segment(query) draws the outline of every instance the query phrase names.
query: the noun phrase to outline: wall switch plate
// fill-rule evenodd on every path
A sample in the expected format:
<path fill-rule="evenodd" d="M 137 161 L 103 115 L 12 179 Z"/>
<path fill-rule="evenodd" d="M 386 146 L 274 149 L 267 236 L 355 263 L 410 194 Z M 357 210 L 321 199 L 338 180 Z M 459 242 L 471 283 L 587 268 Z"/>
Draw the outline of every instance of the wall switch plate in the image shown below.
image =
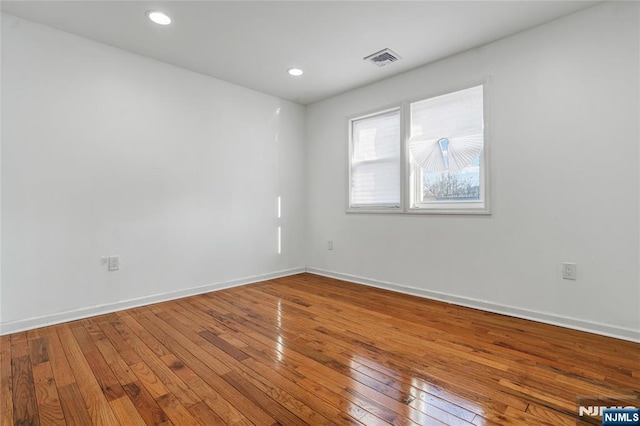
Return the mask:
<path fill-rule="evenodd" d="M 120 258 L 119 256 L 110 256 L 109 258 L 108 267 L 109 271 L 114 271 L 119 270 L 119 266 Z"/>
<path fill-rule="evenodd" d="M 330 239 L 327 243 L 327 249 L 329 250 L 333 250 L 333 241 L 331 240 Z"/>
<path fill-rule="evenodd" d="M 562 275 L 563 279 L 572 280 L 576 280 L 577 270 L 577 265 L 574 263 L 567 262 L 563 262 L 562 265 Z"/>

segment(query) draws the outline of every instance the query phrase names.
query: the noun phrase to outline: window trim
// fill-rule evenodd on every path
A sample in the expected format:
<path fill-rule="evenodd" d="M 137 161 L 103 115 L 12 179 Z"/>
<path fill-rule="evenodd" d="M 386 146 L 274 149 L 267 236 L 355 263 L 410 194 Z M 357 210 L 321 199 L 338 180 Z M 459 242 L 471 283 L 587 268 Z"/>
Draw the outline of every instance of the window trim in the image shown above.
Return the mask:
<path fill-rule="evenodd" d="M 465 83 L 430 92 L 422 96 L 404 100 L 400 102 L 363 113 L 347 116 L 348 147 L 347 168 L 346 213 L 358 213 L 424 215 L 491 215 L 492 186 L 491 173 L 491 98 L 492 94 L 491 75 L 483 79 L 470 80 Z M 477 86 L 483 86 L 483 147 L 480 160 L 482 165 L 480 179 L 481 191 L 484 195 L 484 201 L 466 201 L 432 204 L 428 207 L 412 207 L 411 202 L 412 196 L 411 191 L 415 191 L 418 177 L 410 178 L 411 171 L 408 146 L 410 134 L 410 104 L 424 100 L 468 89 Z M 400 111 L 400 206 L 351 206 L 351 182 L 352 177 L 351 162 L 353 150 L 352 131 L 352 125 L 354 121 L 386 113 L 395 110 Z M 484 204 L 476 208 L 472 204 Z M 464 205 L 466 207 L 456 207 L 456 204 Z"/>

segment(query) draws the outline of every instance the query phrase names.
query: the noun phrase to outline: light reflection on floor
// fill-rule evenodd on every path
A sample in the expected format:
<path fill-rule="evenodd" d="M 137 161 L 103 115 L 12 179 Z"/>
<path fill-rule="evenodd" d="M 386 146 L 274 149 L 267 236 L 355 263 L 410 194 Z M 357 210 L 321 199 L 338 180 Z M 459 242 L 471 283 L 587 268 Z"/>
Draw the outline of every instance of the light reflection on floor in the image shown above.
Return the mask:
<path fill-rule="evenodd" d="M 391 420 L 394 412 L 418 424 L 431 424 L 436 420 L 449 424 L 459 423 L 461 419 L 470 423 L 477 415 L 483 416 L 482 404 L 432 384 L 418 377 L 412 377 L 405 372 L 378 362 L 370 357 L 354 354 L 350 351 L 316 340 L 307 342 L 307 346 L 319 350 L 338 351 L 342 356 L 349 357 L 349 367 L 353 372 L 350 383 L 346 388 L 349 395 L 345 398 L 343 408 L 355 418 L 367 425 L 379 423 L 383 424 L 387 414 Z M 276 360 L 280 363 L 286 363 L 286 346 L 283 328 L 283 317 L 286 313 L 287 304 L 278 298 L 275 313 L 277 331 L 274 348 Z M 359 381 L 356 372 L 361 373 Z"/>
<path fill-rule="evenodd" d="M 282 362 L 283 360 L 283 355 L 284 349 L 283 342 L 283 338 L 281 334 L 277 334 L 276 353 L 277 361 Z M 277 305 L 277 318 L 276 316 L 278 331 L 280 331 L 282 327 L 282 305 L 281 300 L 278 300 Z"/>
<path fill-rule="evenodd" d="M 460 419 L 470 422 L 478 415 L 482 416 L 484 412 L 481 404 L 429 383 L 419 378 L 407 376 L 407 374 L 357 354 L 352 354 L 350 361 L 350 368 L 364 374 L 373 380 L 365 384 L 352 377 L 351 387 L 357 392 L 368 398 L 375 398 L 375 401 L 399 413 L 409 419 L 419 424 L 428 424 L 436 419 L 448 423 L 458 423 Z M 382 392 L 372 392 L 371 383 L 377 383 L 374 387 Z"/>

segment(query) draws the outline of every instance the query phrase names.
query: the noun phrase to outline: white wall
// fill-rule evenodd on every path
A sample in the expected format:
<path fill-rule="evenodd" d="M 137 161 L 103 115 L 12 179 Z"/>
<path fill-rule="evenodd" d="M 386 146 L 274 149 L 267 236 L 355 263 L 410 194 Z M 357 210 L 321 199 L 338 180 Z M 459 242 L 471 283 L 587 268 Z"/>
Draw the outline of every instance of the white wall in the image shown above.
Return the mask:
<path fill-rule="evenodd" d="M 223 286 L 289 273 L 304 266 L 305 205 L 304 150 L 304 107 L 4 14 L 2 18 L 2 155 L 1 162 L 2 230 L 2 333 Z M 98 260 L 107 255 L 121 255 L 121 271 L 109 272 Z M 283 254 L 277 255 L 277 225 L 283 226 Z M 279 223 L 277 218 L 277 197 L 282 195 L 283 217 Z"/>
<path fill-rule="evenodd" d="M 492 310 L 640 340 L 639 214 L 639 58 L 638 3 L 606 3 L 537 28 L 307 107 L 307 137 L 308 267 L 313 271 Z M 346 214 L 347 162 L 346 117 L 403 100 L 459 88 L 491 75 L 492 217 L 414 216 Z M 561 261 L 578 263 L 578 281 L 561 280 Z M 328 252 L 326 240 L 334 240 L 335 249 Z"/>

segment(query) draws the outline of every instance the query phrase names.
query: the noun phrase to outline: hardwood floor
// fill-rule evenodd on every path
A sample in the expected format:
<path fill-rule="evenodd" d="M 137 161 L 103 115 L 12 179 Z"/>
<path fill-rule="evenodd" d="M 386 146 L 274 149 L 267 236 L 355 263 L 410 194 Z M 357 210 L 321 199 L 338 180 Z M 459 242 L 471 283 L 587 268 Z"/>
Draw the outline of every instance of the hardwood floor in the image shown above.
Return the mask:
<path fill-rule="evenodd" d="M 185 425 L 251 424 L 260 425 L 336 424 L 453 425 L 496 425 L 517 424 L 551 425 L 600 424 L 598 417 L 578 417 L 579 398 L 606 397 L 603 406 L 614 401 L 640 407 L 640 344 L 628 342 L 408 296 L 308 274 L 293 276 L 1 337 L 0 354 L 0 425 L 135 425 L 140 424 Z"/>

